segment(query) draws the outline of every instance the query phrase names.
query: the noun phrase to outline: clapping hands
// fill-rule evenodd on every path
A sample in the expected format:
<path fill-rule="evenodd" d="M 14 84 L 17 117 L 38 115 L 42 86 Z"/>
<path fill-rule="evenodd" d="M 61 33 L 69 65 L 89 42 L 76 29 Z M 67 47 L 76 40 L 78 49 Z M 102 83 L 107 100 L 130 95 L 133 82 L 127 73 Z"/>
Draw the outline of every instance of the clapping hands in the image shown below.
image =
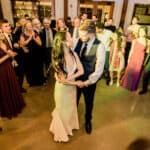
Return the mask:
<path fill-rule="evenodd" d="M 17 53 L 12 51 L 13 50 L 8 50 L 7 52 L 8 56 L 13 57 L 14 57 L 18 54 Z"/>

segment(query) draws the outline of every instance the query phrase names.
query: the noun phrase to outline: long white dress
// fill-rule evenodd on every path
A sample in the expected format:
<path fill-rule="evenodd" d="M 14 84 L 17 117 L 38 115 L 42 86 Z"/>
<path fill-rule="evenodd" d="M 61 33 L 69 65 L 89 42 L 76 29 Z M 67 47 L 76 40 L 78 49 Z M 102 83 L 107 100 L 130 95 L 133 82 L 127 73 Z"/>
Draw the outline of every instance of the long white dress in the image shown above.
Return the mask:
<path fill-rule="evenodd" d="M 76 96 L 76 86 L 69 85 L 65 85 L 60 83 L 56 81 L 55 85 L 54 94 L 55 103 L 55 107 L 52 113 L 52 121 L 50 125 L 49 131 L 53 133 L 54 135 L 54 141 L 62 142 L 66 142 L 69 140 L 69 136 L 71 136 L 73 135 L 72 130 L 75 129 L 79 129 L 79 124 L 77 111 Z M 70 70 L 66 69 L 66 70 L 69 75 L 73 74 L 76 70 L 77 66 L 75 60 L 74 61 L 74 65 L 72 69 Z"/>

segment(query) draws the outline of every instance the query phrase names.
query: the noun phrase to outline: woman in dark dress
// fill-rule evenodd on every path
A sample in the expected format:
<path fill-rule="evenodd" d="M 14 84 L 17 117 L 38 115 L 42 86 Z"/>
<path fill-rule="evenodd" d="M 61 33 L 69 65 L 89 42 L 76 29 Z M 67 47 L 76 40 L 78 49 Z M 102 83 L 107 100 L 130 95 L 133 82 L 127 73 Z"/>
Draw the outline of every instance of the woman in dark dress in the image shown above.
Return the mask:
<path fill-rule="evenodd" d="M 7 49 L 7 46 L 3 43 L 4 37 L 4 35 L 1 29 L 0 30 L 0 120 L 2 116 L 3 117 L 6 117 L 10 119 L 17 116 L 22 110 L 24 108 L 25 104 L 25 103 L 22 96 L 20 92 L 18 81 L 13 67 L 12 64 L 12 57 L 16 56 L 16 53 L 12 51 Z M 0 128 L 1 128 L 0 130 L 2 130 L 1 126 Z"/>
<path fill-rule="evenodd" d="M 31 87 L 32 86 L 43 85 L 44 81 L 45 81 L 43 71 L 43 65 L 42 61 L 41 50 L 42 42 L 39 35 L 35 32 L 34 31 L 32 25 L 30 21 L 28 21 L 25 25 L 24 32 L 21 34 L 20 39 L 20 44 L 24 53 L 24 60 L 23 60 L 25 72 L 27 79 L 27 81 Z"/>

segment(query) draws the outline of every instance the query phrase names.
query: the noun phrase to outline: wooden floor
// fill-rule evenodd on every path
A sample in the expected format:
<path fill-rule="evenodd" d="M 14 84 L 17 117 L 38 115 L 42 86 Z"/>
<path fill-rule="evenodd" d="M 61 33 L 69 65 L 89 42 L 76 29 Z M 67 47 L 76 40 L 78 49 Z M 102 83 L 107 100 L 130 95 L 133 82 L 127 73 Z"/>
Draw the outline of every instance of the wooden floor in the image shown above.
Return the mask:
<path fill-rule="evenodd" d="M 125 150 L 129 143 L 137 138 L 142 137 L 150 139 L 150 90 L 147 94 L 140 96 L 135 93 L 128 92 L 120 87 L 118 89 L 115 84 L 112 86 L 106 86 L 104 79 L 100 80 L 98 84 L 96 93 L 95 98 L 95 105 L 93 115 L 93 131 L 91 135 L 87 135 L 84 129 L 84 103 L 82 97 L 78 109 L 80 125 L 80 130 L 74 132 L 74 136 L 70 138 L 69 143 L 55 143 L 53 140 L 53 135 L 48 131 L 51 120 L 51 113 L 54 107 L 53 91 L 54 85 L 54 81 L 52 77 L 51 77 L 47 85 L 39 87 L 28 87 L 27 83 L 25 86 L 28 91 L 24 96 L 27 105 L 23 112 L 16 118 L 11 120 L 5 119 L 3 121 L 4 131 L 0 135 L 0 150 L 84 150 L 82 149 L 91 150 Z"/>

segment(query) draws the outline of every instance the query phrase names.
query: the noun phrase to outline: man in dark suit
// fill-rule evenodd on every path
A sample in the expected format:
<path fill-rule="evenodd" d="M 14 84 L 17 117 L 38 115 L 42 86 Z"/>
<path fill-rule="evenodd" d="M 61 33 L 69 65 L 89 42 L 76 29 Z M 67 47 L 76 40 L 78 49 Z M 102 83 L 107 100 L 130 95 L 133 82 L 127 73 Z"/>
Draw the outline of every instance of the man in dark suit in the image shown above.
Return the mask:
<path fill-rule="evenodd" d="M 13 45 L 14 49 L 13 49 L 16 53 L 17 51 L 17 56 L 15 58 L 16 62 L 17 60 L 18 65 L 19 66 L 15 67 L 16 74 L 17 74 L 20 87 L 22 93 L 26 93 L 28 91 L 23 87 L 24 75 L 25 77 L 24 65 L 25 61 L 24 63 L 24 54 L 25 56 L 24 52 L 20 46 L 19 41 L 20 41 L 20 37 L 24 30 L 24 25 L 26 24 L 27 20 L 23 17 L 24 18 L 19 18 L 21 19 L 17 22 L 21 25 L 17 27 L 17 25 L 15 28 L 12 33 L 13 37 Z"/>
<path fill-rule="evenodd" d="M 92 113 L 94 101 L 94 96 L 96 88 L 96 84 L 102 74 L 104 69 L 105 57 L 105 53 L 104 46 L 100 41 L 96 39 L 96 29 L 95 25 L 91 20 L 87 20 L 81 25 L 79 35 L 80 33 L 80 37 L 81 37 L 76 46 L 74 50 L 75 51 L 76 51 L 79 56 L 84 68 L 84 75 L 83 75 L 76 80 L 78 80 L 77 97 L 77 104 L 79 104 L 79 100 L 82 93 L 83 93 L 84 97 L 85 105 L 86 108 L 84 109 L 86 110 L 85 115 L 85 128 L 87 133 L 90 134 L 92 131 L 92 122 L 91 124 L 92 117 Z"/>
<path fill-rule="evenodd" d="M 69 31 L 70 33 L 72 38 L 75 39 L 79 37 L 79 32 L 80 22 L 80 18 L 79 17 L 75 17 L 73 20 L 73 25 L 70 29 L 69 27 Z"/>
<path fill-rule="evenodd" d="M 107 29 L 113 32 L 115 32 L 116 28 L 115 24 L 114 26 L 113 24 L 113 20 L 114 19 L 110 18 L 105 22 L 105 29 Z"/>
<path fill-rule="evenodd" d="M 51 53 L 52 49 L 53 37 L 53 32 L 51 28 L 50 27 L 51 20 L 47 18 L 44 18 L 43 20 L 43 24 L 44 28 L 42 30 L 42 45 L 44 52 L 44 63 L 46 71 L 48 71 L 51 63 Z"/>

